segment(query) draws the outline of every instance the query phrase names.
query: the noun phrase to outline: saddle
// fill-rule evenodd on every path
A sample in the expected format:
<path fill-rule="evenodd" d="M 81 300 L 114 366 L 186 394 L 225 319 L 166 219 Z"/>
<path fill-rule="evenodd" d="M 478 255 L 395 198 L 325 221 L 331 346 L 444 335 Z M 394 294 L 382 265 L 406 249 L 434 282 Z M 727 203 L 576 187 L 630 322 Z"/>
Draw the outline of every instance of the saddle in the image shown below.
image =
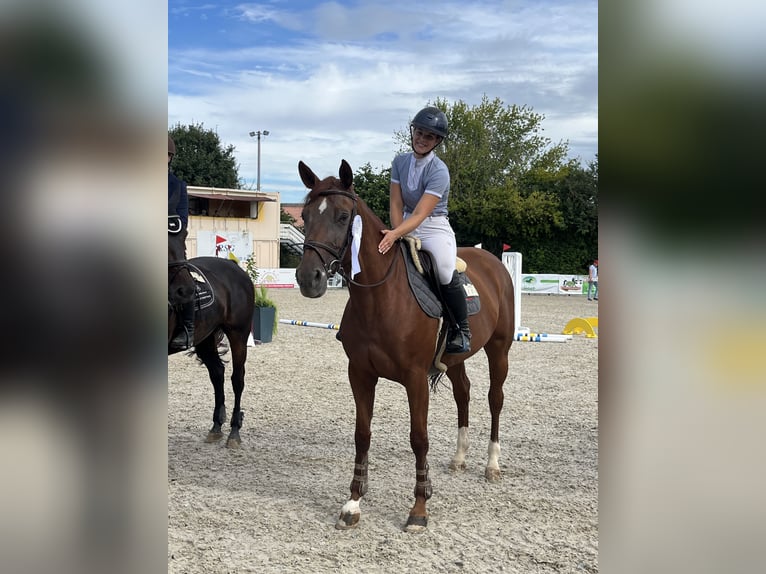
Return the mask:
<path fill-rule="evenodd" d="M 215 295 L 212 287 L 209 281 L 203 271 L 187 260 L 186 265 L 193 280 L 195 285 L 195 292 L 194 296 L 195 308 L 198 311 L 211 306 L 215 301 Z"/>
<path fill-rule="evenodd" d="M 408 282 L 411 290 L 421 308 L 430 318 L 442 318 L 444 305 L 441 295 L 440 284 L 435 266 L 430 252 L 421 249 L 421 244 L 418 238 L 411 236 L 404 236 L 400 242 L 406 264 Z M 478 313 L 480 309 L 480 299 L 477 291 L 466 274 L 467 265 L 464 260 L 457 258 L 456 267 L 460 281 L 466 294 L 466 300 L 469 316 Z"/>
<path fill-rule="evenodd" d="M 195 306 L 195 310 L 199 311 L 213 305 L 215 298 L 214 292 L 211 285 L 203 272 L 196 266 L 190 262 L 186 262 L 195 285 L 195 293 L 194 298 Z M 184 327 L 179 323 L 176 327 L 173 335 L 177 334 Z"/>
<path fill-rule="evenodd" d="M 409 287 L 423 312 L 430 317 L 440 319 L 441 323 L 436 343 L 436 350 L 433 364 L 429 373 L 429 378 L 433 389 L 447 368 L 440 360 L 445 348 L 448 326 L 443 320 L 444 304 L 441 294 L 440 284 L 431 253 L 422 249 L 420 240 L 412 236 L 405 236 L 400 243 L 406 265 L 407 275 Z M 457 258 L 456 267 L 463 289 L 466 295 L 466 303 L 469 316 L 478 313 L 480 309 L 480 299 L 477 291 L 466 274 L 467 265 L 464 260 Z"/>
<path fill-rule="evenodd" d="M 195 283 L 195 295 L 196 309 L 199 310 L 209 307 L 214 303 L 215 297 L 213 289 L 205 275 L 199 268 L 190 262 L 188 264 L 191 276 Z"/>

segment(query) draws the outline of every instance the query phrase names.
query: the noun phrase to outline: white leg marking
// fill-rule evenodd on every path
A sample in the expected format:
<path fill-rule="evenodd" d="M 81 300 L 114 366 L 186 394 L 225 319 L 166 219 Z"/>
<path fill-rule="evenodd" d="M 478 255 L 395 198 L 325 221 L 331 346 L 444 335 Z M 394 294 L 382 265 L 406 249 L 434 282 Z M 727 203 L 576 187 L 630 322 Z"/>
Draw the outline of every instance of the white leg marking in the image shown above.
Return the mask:
<path fill-rule="evenodd" d="M 327 200 L 325 197 L 322 202 L 320 204 L 318 208 L 319 213 L 321 214 L 326 210 L 327 206 Z"/>
<path fill-rule="evenodd" d="M 458 429 L 457 442 L 457 446 L 455 454 L 449 466 L 451 470 L 465 469 L 465 460 L 466 454 L 469 448 L 469 440 L 468 427 L 462 427 Z"/>
<path fill-rule="evenodd" d="M 344 505 L 341 510 L 341 514 L 360 514 L 360 501 L 356 500 L 349 499 Z"/>
<path fill-rule="evenodd" d="M 347 530 L 356 527 L 360 521 L 361 513 L 359 508 L 360 504 L 358 500 L 356 501 L 351 499 L 346 502 L 342 508 L 341 513 L 336 522 L 335 528 L 341 530 Z"/>
<path fill-rule="evenodd" d="M 500 447 L 499 443 L 490 441 L 488 448 L 488 460 L 487 469 L 495 469 L 499 470 Z"/>

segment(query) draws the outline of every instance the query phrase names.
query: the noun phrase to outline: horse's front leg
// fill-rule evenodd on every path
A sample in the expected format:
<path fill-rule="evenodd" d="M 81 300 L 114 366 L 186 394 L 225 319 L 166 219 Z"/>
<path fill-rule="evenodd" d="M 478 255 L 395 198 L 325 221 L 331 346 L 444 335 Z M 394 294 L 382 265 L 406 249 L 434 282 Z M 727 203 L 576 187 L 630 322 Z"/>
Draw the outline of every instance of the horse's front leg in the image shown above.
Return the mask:
<path fill-rule="evenodd" d="M 422 377 L 414 378 L 406 384 L 410 411 L 411 426 L 410 435 L 410 443 L 416 459 L 416 481 L 414 491 L 415 502 L 410 512 L 404 529 L 409 532 L 419 532 L 426 529 L 428 520 L 426 501 L 432 496 L 432 487 L 428 472 L 429 470 L 427 459 L 429 444 L 427 429 L 427 424 L 429 400 L 427 377 L 425 371 Z"/>
<path fill-rule="evenodd" d="M 342 530 L 353 528 L 357 526 L 361 517 L 360 504 L 361 497 L 366 493 L 368 484 L 368 455 L 371 439 L 371 425 L 377 380 L 377 376 L 361 373 L 353 374 L 352 367 L 349 363 L 349 376 L 356 407 L 355 446 L 356 450 L 354 472 L 350 487 L 351 495 L 349 499 L 342 508 L 335 527 Z"/>

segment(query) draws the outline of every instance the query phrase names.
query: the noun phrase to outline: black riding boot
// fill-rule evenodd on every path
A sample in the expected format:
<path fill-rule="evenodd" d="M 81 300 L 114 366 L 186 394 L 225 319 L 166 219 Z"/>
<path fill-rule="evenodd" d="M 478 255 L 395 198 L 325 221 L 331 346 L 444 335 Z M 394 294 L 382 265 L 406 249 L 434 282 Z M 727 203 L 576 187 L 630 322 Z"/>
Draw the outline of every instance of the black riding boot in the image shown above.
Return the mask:
<path fill-rule="evenodd" d="M 181 328 L 172 340 L 170 344 L 171 350 L 178 351 L 183 351 L 193 346 L 194 340 L 194 324 L 195 300 L 183 305 L 179 313 L 181 320 Z"/>
<path fill-rule="evenodd" d="M 454 354 L 464 353 L 470 351 L 470 342 L 471 336 L 470 329 L 467 317 L 467 306 L 465 296 L 465 291 L 460 281 L 457 271 L 455 271 L 452 280 L 449 284 L 441 286 L 444 299 L 449 312 L 444 315 L 447 320 L 451 314 L 453 322 L 450 326 L 448 332 L 445 353 Z"/>

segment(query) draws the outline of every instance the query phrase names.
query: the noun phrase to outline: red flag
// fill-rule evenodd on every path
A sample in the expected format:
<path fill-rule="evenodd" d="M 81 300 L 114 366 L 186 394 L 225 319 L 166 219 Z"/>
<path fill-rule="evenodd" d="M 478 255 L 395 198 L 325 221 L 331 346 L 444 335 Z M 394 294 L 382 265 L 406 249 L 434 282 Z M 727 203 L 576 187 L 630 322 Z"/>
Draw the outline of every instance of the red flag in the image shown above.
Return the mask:
<path fill-rule="evenodd" d="M 503 253 L 511 248 L 511 245 L 503 243 Z"/>

